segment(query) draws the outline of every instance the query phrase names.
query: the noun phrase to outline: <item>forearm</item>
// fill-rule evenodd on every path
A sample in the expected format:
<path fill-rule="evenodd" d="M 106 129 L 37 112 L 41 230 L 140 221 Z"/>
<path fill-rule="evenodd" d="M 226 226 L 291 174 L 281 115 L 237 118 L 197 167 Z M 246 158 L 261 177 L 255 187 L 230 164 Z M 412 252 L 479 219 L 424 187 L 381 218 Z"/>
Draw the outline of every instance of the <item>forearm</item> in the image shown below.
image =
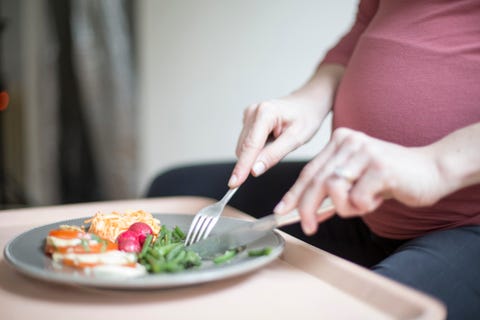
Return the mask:
<path fill-rule="evenodd" d="M 326 114 L 330 111 L 334 102 L 336 91 L 344 72 L 344 66 L 337 64 L 321 64 L 309 80 L 301 87 L 288 96 L 300 100 L 305 101 L 306 103 L 315 105 L 321 117 L 324 118 Z"/>
<path fill-rule="evenodd" d="M 438 170 L 444 181 L 447 188 L 446 193 L 451 193 L 468 186 L 480 183 L 480 122 L 460 129 L 448 135 L 442 139 L 431 145 L 425 148 L 435 157 Z"/>

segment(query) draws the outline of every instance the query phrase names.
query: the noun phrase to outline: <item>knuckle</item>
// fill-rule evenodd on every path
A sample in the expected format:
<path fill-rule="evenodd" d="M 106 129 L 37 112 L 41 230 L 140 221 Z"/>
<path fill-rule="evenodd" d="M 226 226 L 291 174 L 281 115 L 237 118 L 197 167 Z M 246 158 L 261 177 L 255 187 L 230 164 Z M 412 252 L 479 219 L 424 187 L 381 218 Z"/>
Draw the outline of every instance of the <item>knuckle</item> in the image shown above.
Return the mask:
<path fill-rule="evenodd" d="M 354 206 L 357 210 L 363 213 L 368 212 L 372 206 L 372 204 L 368 197 L 364 194 L 358 192 L 352 191 L 350 195 L 350 200 Z"/>
<path fill-rule="evenodd" d="M 314 175 L 311 180 L 312 187 L 317 188 L 322 187 L 325 183 L 326 182 L 324 178 L 323 180 L 323 177 L 317 174 L 318 175 Z"/>
<path fill-rule="evenodd" d="M 250 117 L 253 117 L 255 122 L 267 124 L 272 124 L 275 120 L 274 106 L 269 102 L 265 102 L 258 105 L 257 106 Z"/>
<path fill-rule="evenodd" d="M 336 179 L 329 177 L 324 182 L 325 187 L 326 191 L 330 194 L 333 192 L 335 192 L 337 188 L 336 183 Z"/>
<path fill-rule="evenodd" d="M 388 188 L 393 188 L 395 185 L 395 179 L 393 174 L 387 165 L 383 162 L 376 159 L 377 160 L 372 160 L 371 165 L 371 167 L 374 173 L 376 179 L 383 182 L 383 185 Z"/>
<path fill-rule="evenodd" d="M 337 209 L 336 214 L 341 217 L 343 218 L 347 218 L 349 216 L 347 211 L 345 210 L 341 207 L 337 206 Z"/>
<path fill-rule="evenodd" d="M 382 201 L 375 198 L 374 194 L 369 193 L 360 191 L 357 189 L 353 189 L 350 195 L 350 201 L 357 211 L 361 214 L 366 214 L 374 211 L 380 205 Z"/>
<path fill-rule="evenodd" d="M 247 136 L 243 141 L 240 146 L 240 149 L 241 153 L 248 151 L 259 149 L 259 147 L 255 141 L 253 140 L 251 136 Z"/>
<path fill-rule="evenodd" d="M 358 212 L 352 205 L 348 198 L 346 199 L 341 200 L 343 201 L 337 200 L 336 204 L 337 212 L 338 215 L 344 218 L 355 216 Z"/>
<path fill-rule="evenodd" d="M 290 204 L 292 205 L 296 204 L 297 201 L 300 194 L 300 191 L 296 188 L 292 188 L 285 194 L 283 198 L 285 202 Z"/>
<path fill-rule="evenodd" d="M 269 164 L 274 164 L 278 162 L 282 159 L 283 155 L 280 150 L 270 149 L 266 151 L 259 157 L 268 165 Z"/>
<path fill-rule="evenodd" d="M 350 148 L 351 150 L 355 152 L 361 150 L 363 147 L 364 149 L 364 143 L 363 138 L 356 134 L 349 134 L 351 135 L 347 135 L 344 139 L 344 144 Z"/>
<path fill-rule="evenodd" d="M 298 210 L 299 212 L 301 217 L 304 218 L 308 217 L 313 214 L 312 213 L 311 206 L 308 204 L 304 202 L 306 201 L 301 201 L 298 205 Z"/>
<path fill-rule="evenodd" d="M 388 174 L 389 169 L 388 171 L 389 166 L 383 161 L 377 157 L 371 156 L 369 161 L 371 170 L 373 170 L 373 171 L 378 178 L 385 178 Z"/>
<path fill-rule="evenodd" d="M 366 138 L 367 136 L 363 133 L 362 132 L 350 131 L 349 133 L 345 134 L 344 135 L 343 141 L 345 145 L 349 146 L 352 150 L 357 151 L 365 151 L 371 153 L 370 147 L 367 139 Z"/>
<path fill-rule="evenodd" d="M 250 149 L 246 148 L 244 144 L 244 141 L 243 141 L 237 145 L 235 152 L 238 159 L 243 158 L 245 151 Z"/>
<path fill-rule="evenodd" d="M 315 173 L 314 168 L 312 163 L 311 162 L 307 164 L 306 164 L 300 173 L 299 178 L 300 180 L 304 180 L 308 179 Z"/>
<path fill-rule="evenodd" d="M 250 114 L 254 113 L 256 109 L 257 109 L 259 104 L 257 103 L 249 105 L 244 111 L 244 114 Z"/>
<path fill-rule="evenodd" d="M 360 138 L 361 142 L 360 143 L 359 142 L 360 146 L 359 150 L 362 151 L 363 154 L 365 154 L 372 159 L 375 159 L 375 148 L 364 139 L 362 138 Z"/>
<path fill-rule="evenodd" d="M 332 134 L 332 138 L 335 140 L 342 140 L 346 137 L 350 135 L 353 131 L 351 129 L 343 127 L 338 127 L 340 128 L 335 129 Z"/>
<path fill-rule="evenodd" d="M 249 118 L 255 113 L 255 109 L 257 108 L 257 104 L 253 104 L 249 106 L 243 111 L 243 123 L 246 123 Z"/>
<path fill-rule="evenodd" d="M 268 102 L 264 102 L 258 105 L 257 110 L 256 108 L 257 115 L 263 115 L 261 116 L 269 115 L 271 112 L 273 104 L 271 102 L 267 101 Z"/>

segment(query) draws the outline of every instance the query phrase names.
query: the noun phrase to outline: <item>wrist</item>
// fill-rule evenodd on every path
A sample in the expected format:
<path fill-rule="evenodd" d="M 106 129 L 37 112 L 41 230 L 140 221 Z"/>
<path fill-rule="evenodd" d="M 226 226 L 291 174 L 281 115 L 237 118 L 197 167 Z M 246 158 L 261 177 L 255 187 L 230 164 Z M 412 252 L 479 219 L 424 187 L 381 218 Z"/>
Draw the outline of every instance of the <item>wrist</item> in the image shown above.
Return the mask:
<path fill-rule="evenodd" d="M 444 195 L 446 195 L 473 184 L 478 179 L 477 175 L 478 175 L 473 159 L 466 158 L 464 153 L 455 150 L 444 148 L 442 145 L 434 144 L 429 147 L 433 155 L 435 166 L 441 181 L 440 182 L 444 187 L 445 185 Z"/>
<path fill-rule="evenodd" d="M 288 99 L 299 101 L 306 103 L 324 111 L 330 111 L 334 101 L 336 91 L 344 71 L 344 66 L 333 64 L 326 64 L 320 66 L 315 73 L 303 86 L 296 90 L 286 97 Z"/>

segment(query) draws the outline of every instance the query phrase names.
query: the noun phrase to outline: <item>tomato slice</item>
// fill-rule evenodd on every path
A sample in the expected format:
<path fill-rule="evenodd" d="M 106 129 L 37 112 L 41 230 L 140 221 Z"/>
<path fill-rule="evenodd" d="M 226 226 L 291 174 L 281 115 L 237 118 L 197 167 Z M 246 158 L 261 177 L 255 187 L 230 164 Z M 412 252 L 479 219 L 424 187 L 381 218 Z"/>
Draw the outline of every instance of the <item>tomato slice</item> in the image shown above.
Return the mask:
<path fill-rule="evenodd" d="M 72 229 L 56 229 L 50 231 L 48 236 L 54 238 L 62 239 L 67 240 L 79 239 L 81 243 L 78 243 L 74 245 L 56 246 L 52 244 L 46 244 L 45 251 L 47 254 L 51 254 L 55 252 L 58 252 L 63 254 L 68 253 L 79 253 L 83 254 L 88 253 L 100 253 L 109 251 L 114 250 L 118 250 L 118 244 L 99 238 L 98 236 L 81 231 Z"/>
<path fill-rule="evenodd" d="M 100 242 L 94 242 L 94 243 L 86 241 L 82 244 L 73 246 L 59 247 L 55 248 L 55 252 L 62 253 L 60 254 L 73 253 L 83 254 L 92 253 L 101 253 L 114 250 L 118 250 L 117 244 L 104 240 Z"/>
<path fill-rule="evenodd" d="M 50 236 L 63 239 L 69 239 L 82 238 L 87 234 L 84 232 L 72 229 L 54 229 L 56 230 L 52 230 L 49 232 L 49 236 Z"/>

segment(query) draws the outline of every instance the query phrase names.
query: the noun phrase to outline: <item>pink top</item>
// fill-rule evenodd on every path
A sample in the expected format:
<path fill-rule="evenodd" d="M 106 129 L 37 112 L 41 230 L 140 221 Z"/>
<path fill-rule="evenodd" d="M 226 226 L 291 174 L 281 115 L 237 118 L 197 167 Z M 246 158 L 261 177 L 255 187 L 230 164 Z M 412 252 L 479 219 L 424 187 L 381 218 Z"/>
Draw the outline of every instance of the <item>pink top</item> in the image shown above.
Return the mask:
<path fill-rule="evenodd" d="M 420 146 L 429 144 L 462 127 L 480 121 L 480 0 L 447 1 L 443 0 L 361 0 L 356 21 L 352 28 L 326 56 L 322 63 L 338 63 L 348 66 L 338 89 L 334 109 L 333 128 L 347 127 L 364 132 L 371 136 L 406 146 Z M 410 208 L 392 200 L 385 202 L 378 210 L 363 218 L 372 230 L 380 236 L 397 239 L 406 239 L 419 236 L 434 230 L 446 229 L 469 224 L 480 224 L 480 185 L 476 185 L 447 196 L 432 207 Z"/>

